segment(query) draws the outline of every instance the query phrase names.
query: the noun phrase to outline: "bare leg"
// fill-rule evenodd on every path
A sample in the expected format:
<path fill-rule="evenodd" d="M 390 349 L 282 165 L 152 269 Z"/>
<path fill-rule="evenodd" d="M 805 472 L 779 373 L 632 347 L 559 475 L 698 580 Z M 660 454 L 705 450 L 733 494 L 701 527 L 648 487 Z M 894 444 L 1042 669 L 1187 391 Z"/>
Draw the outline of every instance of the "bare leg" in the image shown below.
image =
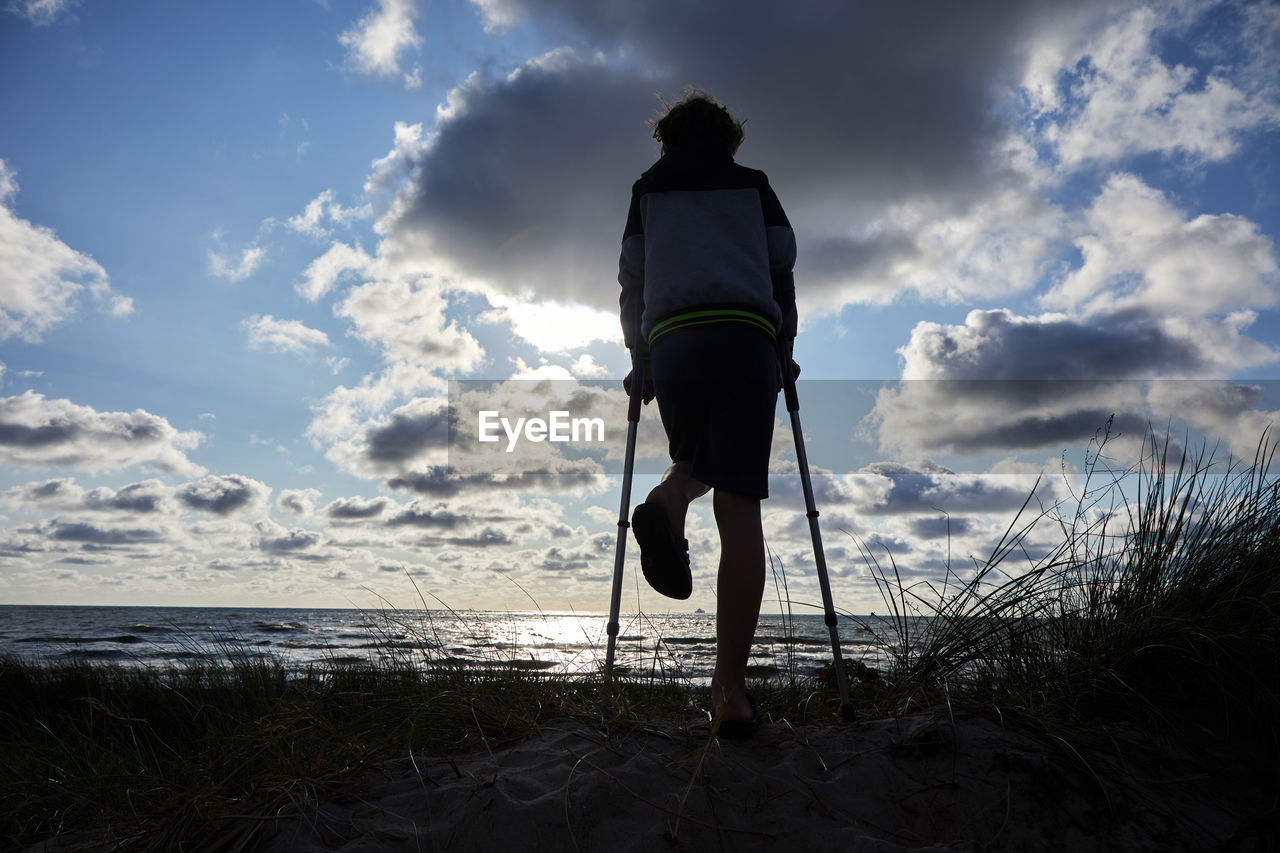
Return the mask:
<path fill-rule="evenodd" d="M 680 461 L 672 464 L 664 474 L 658 486 L 651 490 L 646 499 L 646 503 L 654 504 L 663 508 L 667 513 L 671 528 L 678 540 L 684 538 L 685 521 L 689 504 L 709 491 L 710 487 L 693 478 L 689 474 L 691 463 L 687 461 Z"/>
<path fill-rule="evenodd" d="M 757 623 L 765 584 L 765 553 L 760 511 L 760 500 L 717 489 L 714 495 L 714 510 L 721 543 L 717 590 L 717 663 L 712 682 L 713 701 L 717 718 L 731 721 L 749 719 L 753 713 L 746 697 L 746 669 Z"/>

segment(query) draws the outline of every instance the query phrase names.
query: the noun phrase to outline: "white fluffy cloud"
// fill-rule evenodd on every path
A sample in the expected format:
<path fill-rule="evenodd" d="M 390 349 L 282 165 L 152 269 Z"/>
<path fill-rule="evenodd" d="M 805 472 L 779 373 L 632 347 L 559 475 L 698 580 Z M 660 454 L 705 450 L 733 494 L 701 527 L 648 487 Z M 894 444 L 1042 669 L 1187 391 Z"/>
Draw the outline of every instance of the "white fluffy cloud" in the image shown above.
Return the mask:
<path fill-rule="evenodd" d="M 18 189 L 15 174 L 0 159 L 0 341 L 16 336 L 35 343 L 47 329 L 71 317 L 76 309 L 78 297 L 87 290 L 102 310 L 117 317 L 132 313 L 133 305 L 130 299 L 113 292 L 106 270 L 90 257 L 73 249 L 57 238 L 53 230 L 19 218 L 11 206 Z"/>
<path fill-rule="evenodd" d="M 328 188 L 306 205 L 302 213 L 288 218 L 285 224 L 289 230 L 317 238 L 328 237 L 331 225 L 345 226 L 358 219 L 365 218 L 371 215 L 371 209 L 368 205 L 355 208 L 345 208 L 336 201 L 336 193 Z"/>
<path fill-rule="evenodd" d="M 1108 161 L 1143 153 L 1181 154 L 1200 161 L 1221 160 L 1236 152 L 1243 132 L 1280 121 L 1280 110 L 1274 100 L 1280 67 L 1274 53 L 1274 37 L 1280 30 L 1275 20 L 1255 10 L 1247 11 L 1265 33 L 1270 28 L 1273 50 L 1271 57 L 1244 53 L 1238 66 L 1221 65 L 1203 76 L 1187 65 L 1169 65 L 1156 53 L 1156 42 L 1170 30 L 1186 31 L 1211 4 L 1160 4 L 1139 7 L 1121 16 L 1063 60 L 1062 69 L 1082 69 L 1073 74 L 1071 106 L 1049 129 L 1048 136 L 1064 166 L 1073 167 L 1089 161 Z"/>
<path fill-rule="evenodd" d="M 1043 297 L 1046 306 L 1098 314 L 1136 311 L 1154 316 L 1219 314 L 1243 309 L 1272 307 L 1280 298 L 1280 287 L 1274 243 L 1250 220 L 1234 214 L 1201 215 L 1188 219 L 1162 194 L 1132 174 L 1112 174 L 1083 219 L 1082 233 L 1076 240 L 1084 262 Z"/>
<path fill-rule="evenodd" d="M 417 88 L 413 84 L 416 75 L 413 71 L 405 72 L 401 65 L 402 54 L 421 46 L 422 40 L 414 25 L 418 12 L 415 0 L 378 0 L 376 8 L 372 9 L 354 25 L 340 35 L 339 41 L 347 50 L 347 61 L 362 73 L 380 76 L 403 75 L 408 88 Z"/>
<path fill-rule="evenodd" d="M 477 340 L 446 315 L 449 304 L 444 287 L 436 280 L 425 278 L 410 280 L 398 278 L 370 281 L 352 288 L 335 308 L 335 315 L 351 320 L 353 336 L 382 348 L 388 361 L 423 365 L 442 372 L 467 371 L 478 365 L 483 353 Z"/>
<path fill-rule="evenodd" d="M 317 301 L 331 292 L 343 277 L 354 273 L 361 274 L 373 269 L 374 260 L 358 246 L 352 247 L 344 243 L 334 241 L 326 252 L 310 263 L 304 273 L 303 280 L 295 288 L 299 294 L 310 301 Z"/>
<path fill-rule="evenodd" d="M 279 320 L 270 315 L 253 315 L 242 323 L 248 334 L 248 341 L 250 349 L 303 354 L 311 352 L 314 348 L 330 346 L 328 336 L 322 331 L 310 328 L 299 321 Z"/>
<path fill-rule="evenodd" d="M 266 256 L 265 248 L 255 245 L 248 246 L 240 250 L 238 254 L 233 250 L 226 249 L 222 244 L 221 235 L 216 233 L 215 238 L 216 248 L 207 249 L 207 271 L 210 276 L 221 278 L 233 283 L 241 281 L 253 275 L 261 265 Z"/>

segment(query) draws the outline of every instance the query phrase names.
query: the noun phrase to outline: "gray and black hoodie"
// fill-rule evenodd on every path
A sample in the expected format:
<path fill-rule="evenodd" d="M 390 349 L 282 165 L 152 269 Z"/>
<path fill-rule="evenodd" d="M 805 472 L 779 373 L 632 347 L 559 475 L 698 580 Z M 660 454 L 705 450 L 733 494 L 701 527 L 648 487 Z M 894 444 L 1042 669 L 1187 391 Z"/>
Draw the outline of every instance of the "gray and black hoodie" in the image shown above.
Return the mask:
<path fill-rule="evenodd" d="M 723 149 L 704 146 L 674 146 L 634 184 L 619 265 L 621 319 L 626 347 L 643 354 L 663 335 L 676 329 L 705 324 L 740 323 L 750 325 L 789 346 L 797 331 L 793 271 L 797 249 L 792 228 L 764 173 L 738 164 Z"/>

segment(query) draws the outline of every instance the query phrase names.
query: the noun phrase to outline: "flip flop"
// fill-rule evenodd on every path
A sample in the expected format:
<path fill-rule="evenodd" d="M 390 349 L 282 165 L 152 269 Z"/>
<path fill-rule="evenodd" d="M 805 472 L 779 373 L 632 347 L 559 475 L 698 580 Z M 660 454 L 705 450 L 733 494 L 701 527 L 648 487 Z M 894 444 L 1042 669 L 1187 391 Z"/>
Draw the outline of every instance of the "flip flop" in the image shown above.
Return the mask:
<path fill-rule="evenodd" d="M 752 717 L 746 720 L 720 721 L 715 728 L 715 732 L 718 737 L 726 739 L 744 739 L 752 737 L 760 728 L 763 721 L 761 709 L 752 695 L 748 693 L 746 698 L 752 709 Z"/>
<path fill-rule="evenodd" d="M 632 513 L 632 528 L 641 551 L 641 565 L 646 581 L 662 595 L 679 600 L 689 599 L 692 591 L 692 586 L 687 539 L 677 540 L 672 530 L 665 511 L 659 505 L 639 504 Z"/>

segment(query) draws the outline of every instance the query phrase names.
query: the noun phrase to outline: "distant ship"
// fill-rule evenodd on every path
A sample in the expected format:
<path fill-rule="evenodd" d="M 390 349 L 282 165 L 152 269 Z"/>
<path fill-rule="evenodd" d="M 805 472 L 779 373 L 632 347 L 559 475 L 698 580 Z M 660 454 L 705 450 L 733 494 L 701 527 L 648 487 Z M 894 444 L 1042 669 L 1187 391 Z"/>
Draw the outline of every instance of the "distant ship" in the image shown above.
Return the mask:
<path fill-rule="evenodd" d="M 697 608 L 694 612 L 696 614 L 705 614 L 705 610 L 701 608 Z"/>

